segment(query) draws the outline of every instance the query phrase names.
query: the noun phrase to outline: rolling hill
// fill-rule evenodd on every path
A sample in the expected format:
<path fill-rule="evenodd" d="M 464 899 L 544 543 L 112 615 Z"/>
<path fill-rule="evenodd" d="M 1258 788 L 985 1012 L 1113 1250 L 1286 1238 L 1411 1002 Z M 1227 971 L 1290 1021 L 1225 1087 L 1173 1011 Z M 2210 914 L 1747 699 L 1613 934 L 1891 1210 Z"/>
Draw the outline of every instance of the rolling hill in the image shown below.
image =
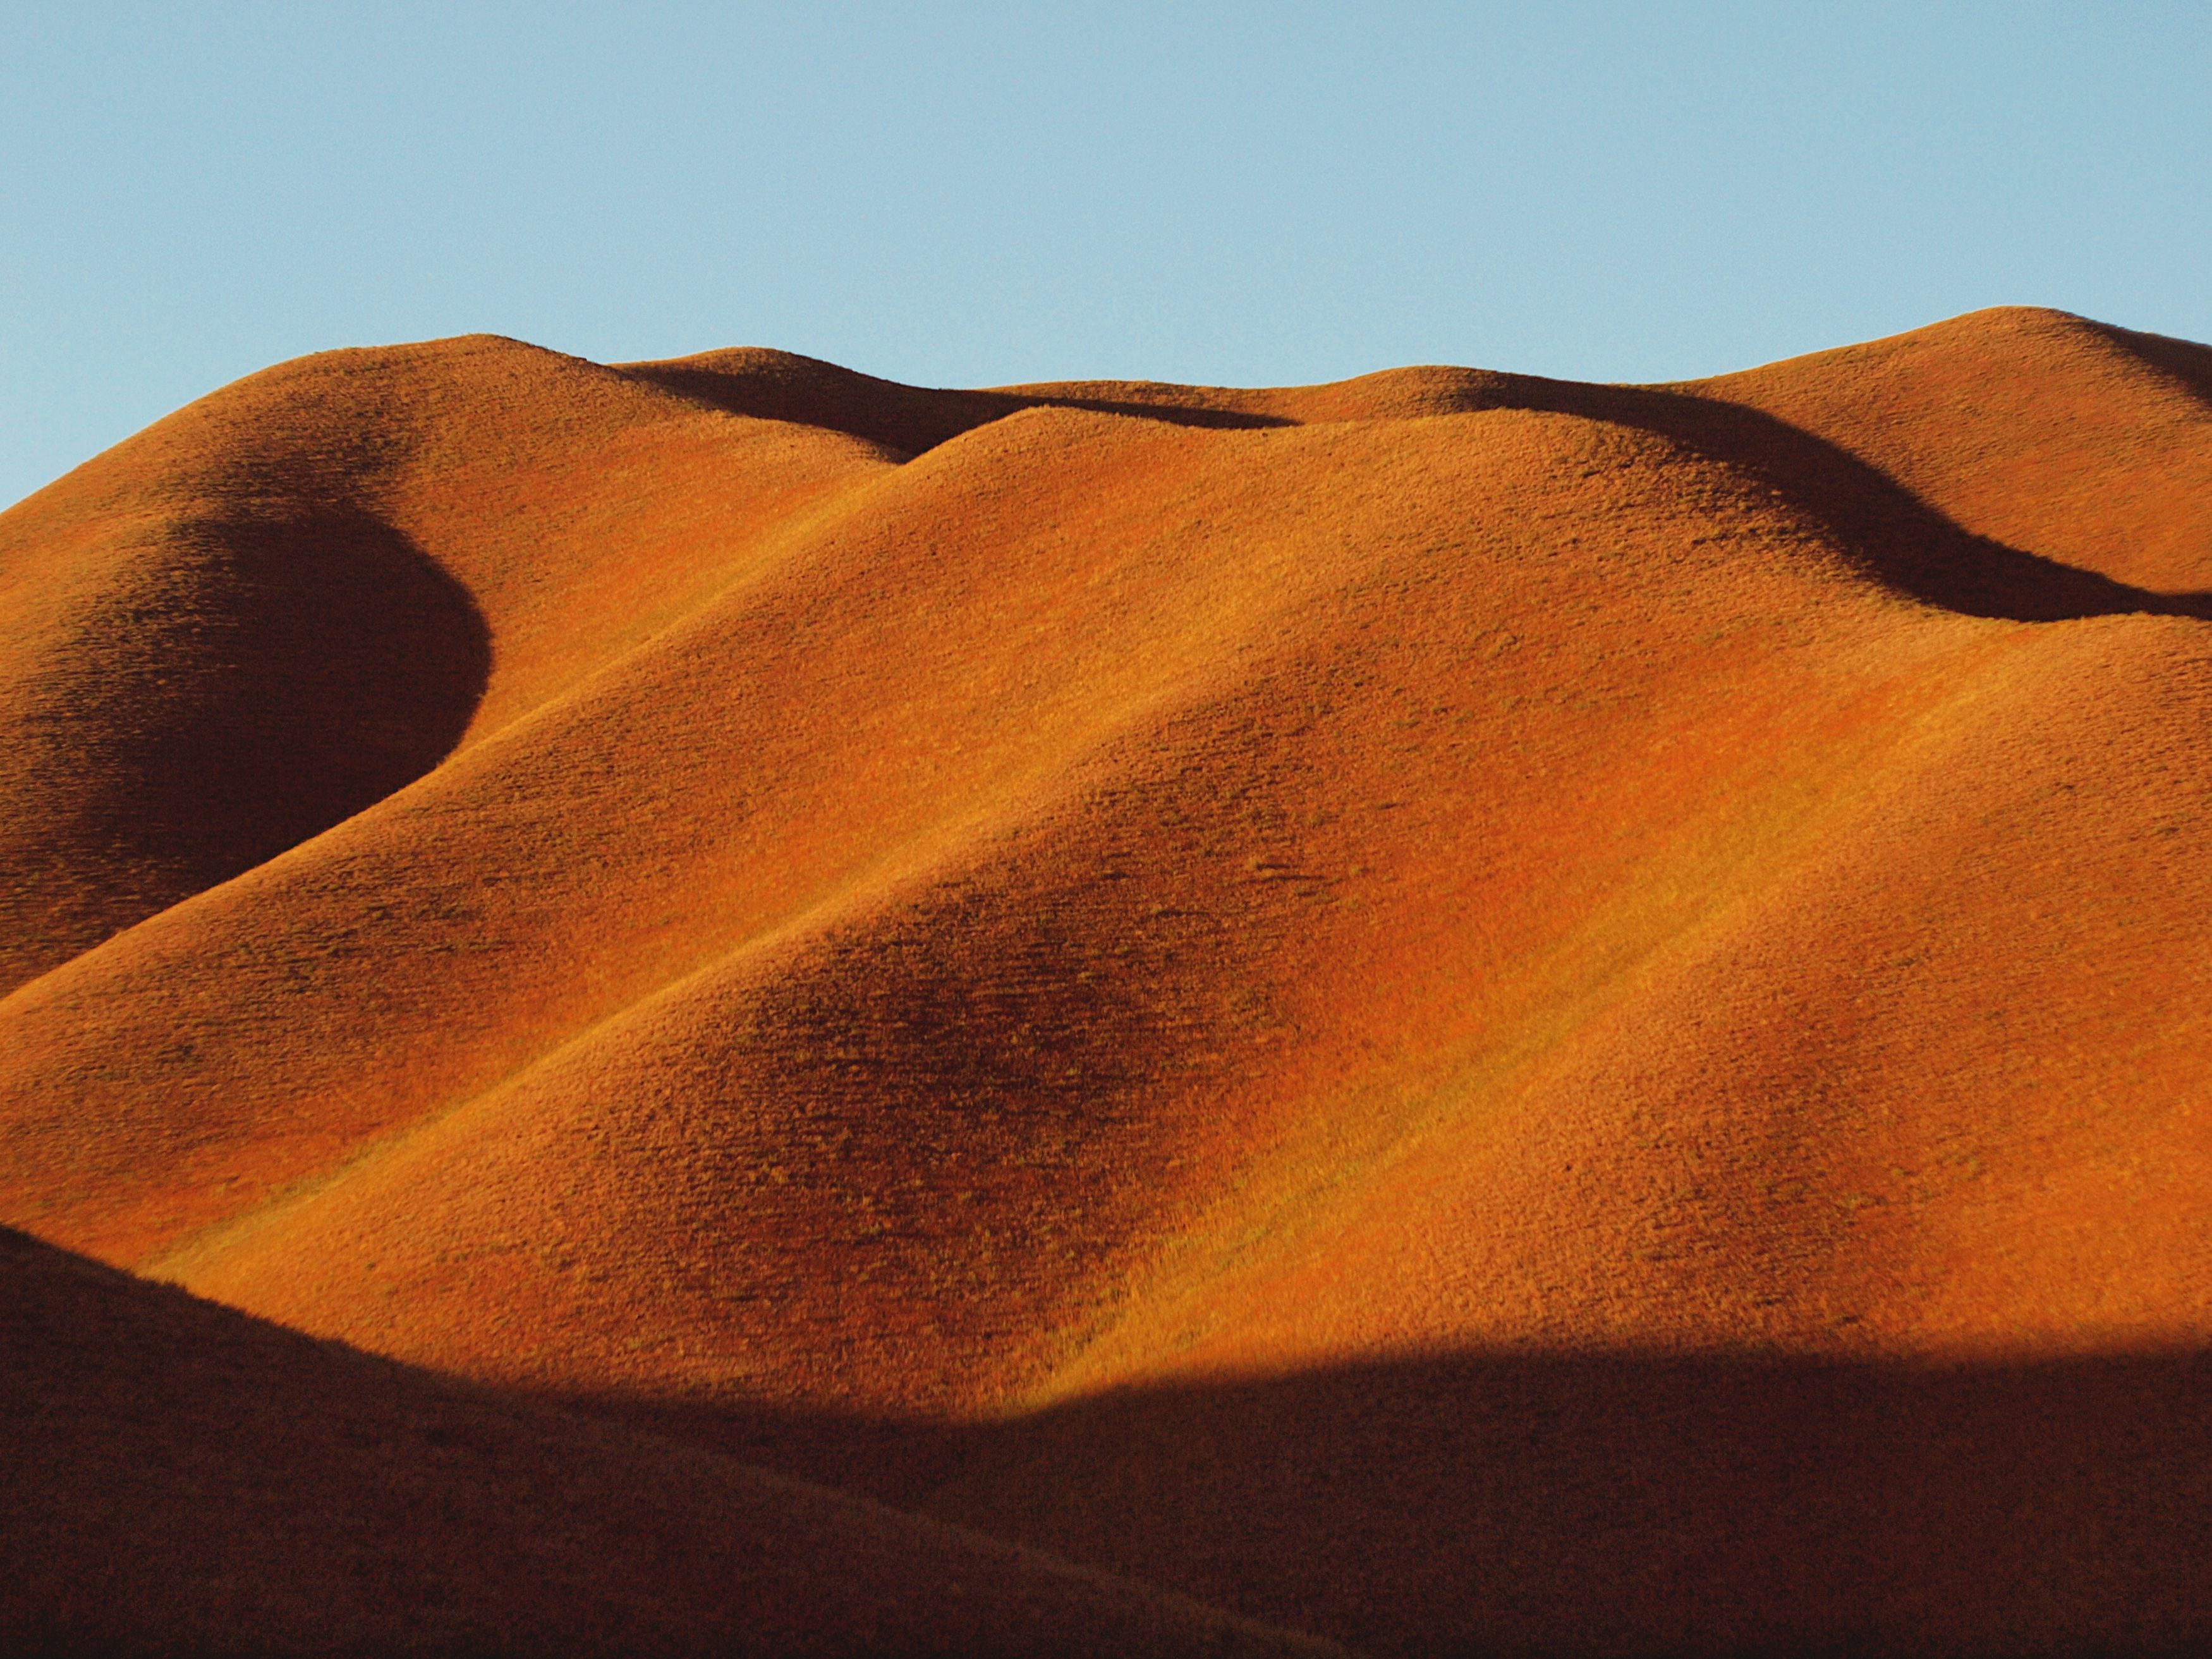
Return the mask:
<path fill-rule="evenodd" d="M 2041 311 L 2006 310 L 1708 381 L 1629 388 L 1443 368 L 1266 392 L 1108 381 L 938 392 L 761 349 L 607 368 L 491 337 L 313 356 L 255 375 L 167 418 L 0 516 L 0 1218 L 46 1243 L 240 1310 L 222 1341 L 292 1345 L 251 1384 L 271 1413 L 327 1388 L 331 1342 L 527 1425 L 494 1462 L 645 1469 L 714 1504 L 884 1500 L 853 1571 L 920 1575 L 983 1533 L 1160 1587 L 1172 1640 L 1214 1640 L 1199 1601 L 1374 1651 L 2178 1648 L 2212 1630 L 2212 934 L 2211 349 Z M 144 1485 L 116 1487 L 99 1527 L 171 1526 Z M 143 1283 L 97 1280 L 156 1327 L 188 1304 Z M 666 1568 L 696 1610 L 705 1554 Z"/>

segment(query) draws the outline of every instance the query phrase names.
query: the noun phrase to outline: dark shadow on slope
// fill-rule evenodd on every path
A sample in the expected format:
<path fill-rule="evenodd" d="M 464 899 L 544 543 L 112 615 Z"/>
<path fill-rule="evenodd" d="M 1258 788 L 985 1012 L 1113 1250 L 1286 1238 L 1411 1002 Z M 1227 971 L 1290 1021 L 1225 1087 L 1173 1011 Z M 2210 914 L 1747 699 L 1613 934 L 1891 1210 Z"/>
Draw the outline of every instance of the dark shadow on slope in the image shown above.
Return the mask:
<path fill-rule="evenodd" d="M 2087 326 L 2121 349 L 2179 382 L 2208 404 L 2208 415 L 2212 415 L 2212 347 L 2181 338 L 2136 331 L 2082 319 Z"/>
<path fill-rule="evenodd" d="M 0 1229 L 0 1650 L 8 1654 L 637 1655 L 1091 1655 L 1096 1659 L 1314 1653 L 1315 1646 L 1156 1592 L 621 1429 L 501 1400 L 489 1391 L 303 1335 Z"/>
<path fill-rule="evenodd" d="M 1966 615 L 2019 621 L 2049 622 L 2124 613 L 2212 618 L 2212 593 L 2155 593 L 1967 532 L 1880 471 L 1827 441 L 1753 408 L 1664 388 L 1589 385 L 1499 375 L 1467 408 L 1508 407 L 1597 419 L 1653 433 L 1738 468 L 1774 488 L 1832 529 L 1880 580 L 1925 603 Z"/>
<path fill-rule="evenodd" d="M 18 800 L 41 794 L 57 803 L 52 833 L 33 848 L 0 848 L 0 860 L 38 863 L 15 890 L 41 902 L 38 913 L 7 918 L 19 979 L 65 959 L 135 921 L 247 870 L 368 807 L 429 771 L 458 744 L 482 697 L 491 666 L 489 629 L 469 594 L 401 532 L 363 513 L 330 509 L 276 520 L 196 521 L 169 527 L 88 608 L 76 629 L 81 644 L 59 662 L 32 665 L 16 744 Z"/>
<path fill-rule="evenodd" d="M 133 757 L 130 787 L 144 812 L 198 868 L 216 879 L 252 866 L 355 814 L 432 769 L 459 741 L 484 691 L 491 665 L 489 629 L 468 593 L 401 532 L 366 514 L 334 513 L 291 521 L 208 526 L 201 614 L 168 641 L 160 665 L 185 683 L 182 697 L 162 697 L 161 726 Z"/>
<path fill-rule="evenodd" d="M 599 1402 L 598 1407 L 845 1485 L 1378 1652 L 1415 1654 L 2138 1654 L 2195 1651 L 2212 1638 L 2212 1356 L 2194 1352 L 1947 1365 L 1615 1352 L 1554 1358 L 1490 1352 L 1347 1366 L 1280 1378 L 1121 1392 L 999 1425 L 931 1425 Z"/>
<path fill-rule="evenodd" d="M 915 456 L 971 429 L 1033 407 L 1066 407 L 1203 428 L 1249 428 L 1293 424 L 1284 417 L 1205 407 L 1000 392 L 927 389 L 881 380 L 817 361 L 778 354 L 775 360 L 744 369 L 727 371 L 678 364 L 624 365 L 620 371 L 734 414 L 833 429 Z"/>
<path fill-rule="evenodd" d="M 1668 388 L 1595 385 L 1469 371 L 1459 386 L 1425 398 L 1418 412 L 1437 414 L 1506 408 L 1563 414 L 1647 430 L 1752 473 L 1831 527 L 1879 580 L 1926 603 L 1968 615 L 2036 623 L 2130 613 L 2212 617 L 2212 593 L 2157 594 L 1966 532 L 1877 469 L 1823 440 L 1754 408 Z M 1085 409 L 1200 427 L 1247 428 L 1297 424 L 1291 417 L 1240 410 L 1014 392 L 923 390 L 785 354 L 763 354 L 760 362 L 730 372 L 673 364 L 628 366 L 623 371 L 735 413 L 834 428 L 913 455 L 1024 408 L 1048 405 Z M 2203 392 L 2212 387 L 2212 351 L 2185 342 L 2111 331 L 2128 349 Z"/>

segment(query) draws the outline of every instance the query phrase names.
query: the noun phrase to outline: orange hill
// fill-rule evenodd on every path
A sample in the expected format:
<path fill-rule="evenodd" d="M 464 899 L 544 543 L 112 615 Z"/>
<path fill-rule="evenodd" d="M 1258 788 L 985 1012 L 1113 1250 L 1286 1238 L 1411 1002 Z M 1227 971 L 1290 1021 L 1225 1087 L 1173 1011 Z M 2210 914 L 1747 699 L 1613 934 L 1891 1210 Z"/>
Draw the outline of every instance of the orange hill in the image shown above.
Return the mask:
<path fill-rule="evenodd" d="M 2180 1468 L 2212 1420 L 2212 1045 L 2204 785 L 2212 738 L 2212 350 L 2042 312 L 2004 311 L 1705 383 L 1634 389 L 1435 368 L 1265 392 L 1118 383 L 930 392 L 759 349 L 610 369 L 490 337 L 314 357 L 251 378 L 152 428 L 0 517 L 0 737 L 11 787 L 0 799 L 0 1218 L 277 1322 L 506 1390 L 638 1419 L 1291 1626 L 1387 1652 L 1486 1644 L 1650 1652 L 1839 1642 L 1946 1650 L 2175 1643 L 2212 1626 L 2212 1493 Z"/>

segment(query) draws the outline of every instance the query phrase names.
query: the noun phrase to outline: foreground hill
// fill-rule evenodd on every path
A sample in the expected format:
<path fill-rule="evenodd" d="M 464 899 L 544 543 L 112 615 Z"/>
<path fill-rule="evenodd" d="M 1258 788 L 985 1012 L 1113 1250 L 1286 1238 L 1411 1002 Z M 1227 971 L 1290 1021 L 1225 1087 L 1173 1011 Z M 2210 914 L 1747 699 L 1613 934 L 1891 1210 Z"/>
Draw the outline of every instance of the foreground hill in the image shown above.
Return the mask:
<path fill-rule="evenodd" d="M 1839 1641 L 1948 1650 L 2182 1642 L 2212 1620 L 2212 1506 L 2175 1456 L 2201 1444 L 2211 1297 L 2207 780 L 2212 733 L 2212 352 L 2043 312 L 1999 312 L 1713 381 L 1629 389 L 1438 368 L 1267 392 L 1117 383 L 930 392 L 763 350 L 610 369 L 492 338 L 307 358 L 216 393 L 0 516 L 11 785 L 0 820 L 14 990 L 0 1005 L 0 1215 L 51 1240 L 325 1338 L 681 1434 L 1382 1650 L 1493 1643 L 1650 1652 Z"/>
<path fill-rule="evenodd" d="M 265 1324 L 0 1231 L 0 1399 L 12 1436 L 0 1483 L 0 1538 L 9 1563 L 0 1607 L 10 1650 L 559 1653 L 1291 1654 L 1334 1651 L 1009 1546 L 631 1432 L 501 1401 Z"/>

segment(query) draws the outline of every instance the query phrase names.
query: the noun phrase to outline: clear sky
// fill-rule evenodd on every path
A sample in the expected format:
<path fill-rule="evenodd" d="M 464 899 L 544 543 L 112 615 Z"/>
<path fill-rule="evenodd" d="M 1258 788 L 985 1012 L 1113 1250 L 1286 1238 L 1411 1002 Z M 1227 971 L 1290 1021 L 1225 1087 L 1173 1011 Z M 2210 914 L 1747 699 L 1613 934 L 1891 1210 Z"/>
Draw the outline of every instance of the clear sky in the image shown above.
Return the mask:
<path fill-rule="evenodd" d="M 2046 303 L 2136 327 L 2212 340 L 2212 3 L 1639 4 L 118 4 L 0 0 L 0 503 L 13 500 L 173 407 L 270 362 L 323 348 L 492 330 L 605 361 L 763 343 L 934 385 L 1099 375 L 1282 384 L 1439 360 L 1595 380 L 1652 380 L 1717 371 L 1914 326 L 1993 302 Z"/>

